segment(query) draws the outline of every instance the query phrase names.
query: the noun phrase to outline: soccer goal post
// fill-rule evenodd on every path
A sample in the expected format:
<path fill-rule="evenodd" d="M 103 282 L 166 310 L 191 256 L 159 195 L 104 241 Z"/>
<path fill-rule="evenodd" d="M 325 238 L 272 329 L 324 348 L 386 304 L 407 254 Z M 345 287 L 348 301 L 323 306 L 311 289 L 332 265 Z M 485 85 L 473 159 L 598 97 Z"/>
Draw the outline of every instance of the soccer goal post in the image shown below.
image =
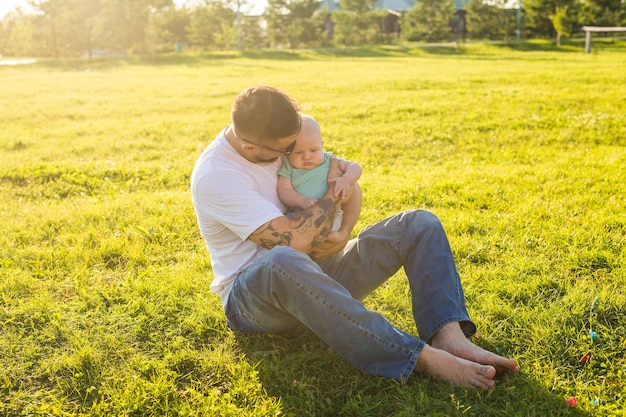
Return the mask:
<path fill-rule="evenodd" d="M 591 50 L 591 45 L 592 41 L 591 32 L 626 32 L 626 27 L 607 27 L 587 26 L 583 26 L 582 29 L 586 32 L 585 49 L 585 53 L 589 54 Z"/>

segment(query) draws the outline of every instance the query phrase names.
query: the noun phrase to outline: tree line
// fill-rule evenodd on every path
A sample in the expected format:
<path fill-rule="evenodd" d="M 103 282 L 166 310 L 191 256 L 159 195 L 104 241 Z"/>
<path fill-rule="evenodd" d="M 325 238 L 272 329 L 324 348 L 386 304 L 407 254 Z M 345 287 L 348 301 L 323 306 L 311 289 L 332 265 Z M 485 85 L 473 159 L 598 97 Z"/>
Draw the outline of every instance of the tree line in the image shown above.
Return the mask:
<path fill-rule="evenodd" d="M 18 9 L 10 13 L 0 21 L 0 56 L 37 56 L 42 57 L 91 56 L 95 53 L 151 54 L 185 48 L 211 50 L 344 46 L 411 41 L 444 42 L 452 40 L 459 17 L 452 0 L 418 0 L 413 8 L 403 13 L 393 13 L 375 8 L 375 0 L 340 0 L 341 9 L 330 12 L 317 0 L 268 0 L 268 4 L 261 17 L 248 14 L 251 6 L 247 0 L 203 0 L 192 6 L 176 7 L 172 0 L 29 0 L 33 12 L 25 13 Z M 626 0 L 522 0 L 522 7 L 514 0 L 471 0 L 466 4 L 461 32 L 470 39 L 507 40 L 520 35 L 524 38 L 550 38 L 568 36 L 580 26 L 626 26 Z"/>

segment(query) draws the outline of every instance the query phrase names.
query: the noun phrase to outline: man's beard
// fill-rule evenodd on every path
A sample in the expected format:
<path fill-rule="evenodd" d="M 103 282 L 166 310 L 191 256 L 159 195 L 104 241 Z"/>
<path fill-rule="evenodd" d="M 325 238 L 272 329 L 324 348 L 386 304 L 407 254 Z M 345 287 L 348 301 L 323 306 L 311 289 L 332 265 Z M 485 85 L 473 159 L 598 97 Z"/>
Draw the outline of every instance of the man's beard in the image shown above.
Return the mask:
<path fill-rule="evenodd" d="M 259 164 L 270 164 L 278 160 L 278 157 L 275 157 L 267 159 L 262 158 L 258 157 L 254 157 L 254 161 L 252 162 Z"/>

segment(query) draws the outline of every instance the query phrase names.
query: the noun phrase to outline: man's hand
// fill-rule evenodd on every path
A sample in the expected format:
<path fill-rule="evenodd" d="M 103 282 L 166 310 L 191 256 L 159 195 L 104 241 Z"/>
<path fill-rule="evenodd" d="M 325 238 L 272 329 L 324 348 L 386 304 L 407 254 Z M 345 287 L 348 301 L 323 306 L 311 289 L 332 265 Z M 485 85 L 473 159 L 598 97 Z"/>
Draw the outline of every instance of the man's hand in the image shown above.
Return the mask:
<path fill-rule="evenodd" d="M 343 212 L 343 219 L 340 231 L 330 232 L 326 240 L 310 253 L 313 259 L 317 259 L 336 254 L 344 248 L 351 236 L 352 231 L 358 219 L 361 208 L 362 192 L 357 182 L 353 187 L 353 191 L 349 200 L 342 206 Z"/>
<path fill-rule="evenodd" d="M 310 253 L 310 256 L 314 259 L 320 259 L 329 256 L 333 255 L 337 253 L 343 249 L 347 243 L 350 237 L 349 233 L 342 228 L 341 230 L 332 232 L 329 234 L 325 242 L 318 246 L 315 250 Z"/>

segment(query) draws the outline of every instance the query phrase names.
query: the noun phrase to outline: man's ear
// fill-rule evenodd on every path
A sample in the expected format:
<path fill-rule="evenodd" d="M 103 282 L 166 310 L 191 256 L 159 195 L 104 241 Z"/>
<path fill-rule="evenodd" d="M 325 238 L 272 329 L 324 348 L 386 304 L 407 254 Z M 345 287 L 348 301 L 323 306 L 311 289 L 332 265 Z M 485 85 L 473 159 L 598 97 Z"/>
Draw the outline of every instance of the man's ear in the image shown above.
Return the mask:
<path fill-rule="evenodd" d="M 243 142 L 241 146 L 242 151 L 247 152 L 253 150 L 257 145 L 251 143 L 245 142 Z"/>

